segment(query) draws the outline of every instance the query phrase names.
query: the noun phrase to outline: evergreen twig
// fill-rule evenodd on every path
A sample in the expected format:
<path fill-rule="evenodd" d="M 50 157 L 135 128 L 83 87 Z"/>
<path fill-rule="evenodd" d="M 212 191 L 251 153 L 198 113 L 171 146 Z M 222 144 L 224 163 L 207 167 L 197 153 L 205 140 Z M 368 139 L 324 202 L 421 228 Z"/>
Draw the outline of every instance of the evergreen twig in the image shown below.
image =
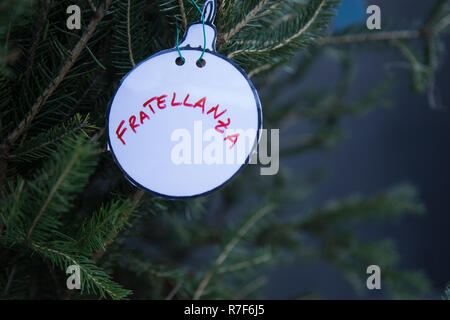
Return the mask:
<path fill-rule="evenodd" d="M 303 27 L 294 34 L 276 44 L 271 45 L 266 47 L 254 49 L 247 49 L 237 50 L 229 54 L 228 57 L 230 59 L 236 56 L 241 54 L 256 53 L 263 53 L 267 52 L 274 51 L 283 47 L 290 43 L 304 34 L 316 20 L 323 7 L 327 0 L 321 0 L 320 4 L 318 5 L 313 14 Z"/>
<path fill-rule="evenodd" d="M 271 212 L 274 208 L 274 204 L 269 204 L 256 211 L 254 215 L 238 230 L 236 234 L 226 245 L 223 250 L 217 258 L 214 263 L 212 268 L 205 275 L 201 281 L 194 294 L 193 299 L 196 300 L 200 299 L 204 292 L 208 284 L 213 276 L 217 270 L 223 263 L 228 257 L 231 252 L 238 243 L 242 238 L 251 228 L 251 227 L 266 215 Z"/>
<path fill-rule="evenodd" d="M 129 53 L 131 65 L 133 66 L 133 69 L 136 65 L 134 59 L 132 50 L 131 35 L 130 24 L 131 26 L 130 18 L 130 14 L 131 6 L 130 1 L 132 0 L 128 0 L 127 17 L 127 25 L 128 43 Z"/>
<path fill-rule="evenodd" d="M 45 91 L 41 94 L 37 100 L 33 105 L 27 116 L 23 119 L 15 130 L 8 135 L 7 139 L 7 143 L 11 145 L 15 143 L 18 138 L 26 131 L 31 123 L 42 107 L 64 79 L 67 74 L 74 64 L 89 40 L 111 4 L 112 0 L 106 0 L 105 4 L 99 8 L 89 24 L 86 31 L 74 47 L 69 56 L 57 75 L 52 81 Z"/>
<path fill-rule="evenodd" d="M 79 147 L 74 154 L 64 170 L 52 188 L 45 201 L 43 205 L 40 209 L 31 226 L 27 234 L 26 242 L 29 242 L 32 234 L 39 220 L 42 216 L 58 190 L 62 184 L 76 162 L 82 151 Z"/>
<path fill-rule="evenodd" d="M 127 213 L 124 217 L 124 221 L 128 220 L 129 218 L 136 209 L 140 203 L 145 193 L 143 190 L 139 190 L 133 195 L 132 200 L 132 204 L 129 209 Z M 105 250 L 104 249 L 100 249 L 100 250 L 93 254 L 92 259 L 94 262 L 98 262 L 103 256 L 105 254 Z M 108 238 L 108 239 L 105 244 L 105 248 L 113 242 L 117 235 L 117 231 L 112 231 Z"/>
<path fill-rule="evenodd" d="M 269 3 L 269 0 L 262 0 L 258 5 L 254 7 L 254 9 L 249 12 L 239 23 L 222 37 L 224 43 L 228 42 L 229 40 L 243 28 L 253 19 L 254 19 L 259 12 Z"/>
<path fill-rule="evenodd" d="M 184 4 L 183 0 L 178 0 L 180 8 L 181 16 L 182 16 L 183 28 L 184 29 L 186 30 L 187 26 L 187 20 Z"/>

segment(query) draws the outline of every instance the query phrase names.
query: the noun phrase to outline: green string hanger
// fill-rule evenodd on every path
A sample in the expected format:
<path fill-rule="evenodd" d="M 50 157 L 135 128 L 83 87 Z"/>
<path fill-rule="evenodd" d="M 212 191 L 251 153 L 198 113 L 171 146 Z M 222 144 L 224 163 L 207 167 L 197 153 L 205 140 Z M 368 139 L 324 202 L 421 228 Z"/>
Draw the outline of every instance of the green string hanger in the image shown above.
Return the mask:
<path fill-rule="evenodd" d="M 206 36 L 205 25 L 205 21 L 204 17 L 203 12 L 198 5 L 195 0 L 191 0 L 192 2 L 198 10 L 200 12 L 202 20 L 203 28 L 204 45 L 203 48 L 202 53 L 197 62 L 201 61 L 206 51 Z M 179 55 L 181 59 L 185 62 L 185 58 L 182 55 L 181 51 L 179 47 L 179 33 L 178 24 L 176 27 L 177 31 L 177 35 L 176 44 Z"/>

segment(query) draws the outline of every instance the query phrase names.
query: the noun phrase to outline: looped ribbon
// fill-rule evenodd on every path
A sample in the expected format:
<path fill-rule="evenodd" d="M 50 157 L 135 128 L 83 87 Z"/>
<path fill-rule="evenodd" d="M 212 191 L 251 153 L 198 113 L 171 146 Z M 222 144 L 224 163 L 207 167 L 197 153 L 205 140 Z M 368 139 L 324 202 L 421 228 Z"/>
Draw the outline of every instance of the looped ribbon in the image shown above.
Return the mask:
<path fill-rule="evenodd" d="M 216 10 L 216 5 L 215 0 L 207 0 L 202 11 L 198 5 L 195 0 L 191 0 L 192 2 L 200 13 L 201 15 L 201 19 L 203 26 L 203 32 L 204 44 L 203 48 L 202 53 L 197 62 L 201 61 L 205 53 L 206 49 L 206 40 L 205 21 L 205 16 L 207 17 L 206 22 L 209 24 L 213 24 L 214 18 L 215 20 Z M 176 28 L 177 30 L 177 34 L 176 45 L 179 55 L 183 62 L 185 62 L 185 58 L 182 55 L 181 51 L 179 47 L 179 29 L 177 24 Z"/>

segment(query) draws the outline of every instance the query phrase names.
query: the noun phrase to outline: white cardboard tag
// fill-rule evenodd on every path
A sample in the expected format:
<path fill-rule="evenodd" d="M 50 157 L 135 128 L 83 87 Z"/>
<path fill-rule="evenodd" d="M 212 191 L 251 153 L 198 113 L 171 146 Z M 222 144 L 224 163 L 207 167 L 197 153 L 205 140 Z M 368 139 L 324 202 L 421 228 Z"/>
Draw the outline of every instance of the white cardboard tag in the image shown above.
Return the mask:
<path fill-rule="evenodd" d="M 159 52 L 140 63 L 124 77 L 111 104 L 108 117 L 108 144 L 115 160 L 129 180 L 134 184 L 160 196 L 171 198 L 187 198 L 207 194 L 225 184 L 248 162 L 250 155 L 257 146 L 262 122 L 261 106 L 256 90 L 243 71 L 229 60 L 214 51 L 216 34 L 214 26 L 205 25 L 208 49 L 202 58 L 206 61 L 205 67 L 198 67 L 196 62 L 202 54 L 203 39 L 203 24 L 195 24 L 190 26 L 180 48 L 186 63 L 180 66 L 174 62 L 180 56 L 176 48 Z"/>

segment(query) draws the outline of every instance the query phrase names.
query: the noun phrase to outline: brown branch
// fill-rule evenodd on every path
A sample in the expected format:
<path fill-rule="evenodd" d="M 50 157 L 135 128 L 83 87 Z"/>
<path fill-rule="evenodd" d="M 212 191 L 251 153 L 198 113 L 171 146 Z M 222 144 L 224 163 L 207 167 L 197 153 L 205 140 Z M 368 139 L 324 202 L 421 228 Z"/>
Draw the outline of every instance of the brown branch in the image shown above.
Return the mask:
<path fill-rule="evenodd" d="M 193 300 L 199 300 L 203 294 L 206 287 L 216 272 L 223 263 L 228 257 L 231 252 L 235 247 L 238 243 L 251 228 L 254 225 L 262 218 L 274 209 L 274 205 L 267 205 L 258 210 L 237 232 L 235 236 L 227 243 L 223 250 L 215 261 L 212 268 L 209 272 L 205 274 L 193 296 Z"/>
<path fill-rule="evenodd" d="M 38 214 L 35 218 L 28 232 L 26 240 L 28 243 L 34 230 L 38 222 L 48 207 L 51 201 L 55 195 L 57 191 L 72 168 L 76 161 L 82 150 L 80 147 L 75 153 L 71 160 L 70 161 L 67 166 L 59 177 L 55 184 L 52 188 L 45 201 Z"/>
<path fill-rule="evenodd" d="M 256 16 L 264 7 L 269 1 L 270 0 L 262 0 L 259 4 L 252 9 L 234 28 L 227 33 L 223 35 L 222 40 L 225 44 L 228 40 L 236 34 L 250 22 L 250 21 L 256 17 Z"/>
<path fill-rule="evenodd" d="M 37 24 L 37 30 L 34 34 L 33 36 L 33 40 L 28 58 L 28 60 L 25 75 L 25 82 L 28 82 L 35 56 L 38 45 L 39 44 L 40 36 L 45 25 L 45 20 L 46 20 L 50 10 L 55 4 L 55 2 L 51 1 L 47 1 L 44 8 L 42 10 L 41 18 Z"/>
<path fill-rule="evenodd" d="M 92 142 L 97 142 L 104 133 L 106 129 L 105 127 L 102 127 L 91 139 Z"/>
<path fill-rule="evenodd" d="M 178 0 L 180 8 L 181 15 L 182 17 L 183 27 L 186 31 L 187 25 L 187 19 L 184 5 L 183 0 Z"/>
<path fill-rule="evenodd" d="M 4 289 L 3 294 L 5 296 L 6 296 L 9 290 L 11 284 L 14 277 L 14 276 L 16 269 L 16 264 L 14 264 L 8 278 L 7 283 Z"/>
<path fill-rule="evenodd" d="M 62 295 L 62 291 L 57 278 L 54 270 L 52 266 L 49 261 L 50 260 L 45 260 L 45 262 L 49 271 L 51 277 L 54 284 L 55 289 L 58 296 L 60 296 Z"/>
<path fill-rule="evenodd" d="M 180 283 L 176 285 L 170 292 L 165 299 L 166 300 L 172 300 L 178 292 L 179 291 L 181 287 L 181 283 Z"/>
<path fill-rule="evenodd" d="M 107 288 L 106 289 L 105 285 L 100 282 L 96 279 L 94 274 L 92 274 L 85 269 L 82 264 L 69 255 L 57 250 L 40 245 L 33 243 L 32 242 L 32 247 L 34 247 L 40 250 L 47 251 L 65 258 L 73 264 L 79 266 L 83 273 L 94 282 L 97 286 L 101 288 L 106 292 L 112 297 L 118 299 L 116 298 L 120 298 Z M 71 294 L 70 294 L 69 294 L 67 298 L 69 298 Z M 70 291 L 70 293 L 74 292 Z"/>
<path fill-rule="evenodd" d="M 92 1 L 93 0 L 88 0 L 89 5 L 90 5 L 93 12 L 96 13 L 97 9 Z"/>
<path fill-rule="evenodd" d="M 426 26 L 419 30 L 408 30 L 390 31 L 373 33 L 353 34 L 338 36 L 334 36 L 317 39 L 316 44 L 318 45 L 334 45 L 356 43 L 364 42 L 369 41 L 379 41 L 402 40 L 415 39 L 423 37 L 427 38 L 431 38 L 440 32 L 450 24 L 450 15 L 447 15 L 440 20 L 435 26 Z"/>
<path fill-rule="evenodd" d="M 239 292 L 237 297 L 233 297 L 237 300 L 246 300 L 249 295 L 258 290 L 267 284 L 268 281 L 266 276 L 262 276 L 252 281 L 241 289 Z"/>
<path fill-rule="evenodd" d="M 10 149 L 8 145 L 4 145 L 0 144 L 0 190 L 4 189 L 3 188 L 3 185 L 6 179 L 6 174 L 8 166 L 8 162 L 7 161 L 9 154 L 9 149 Z M 0 200 L 2 197 L 2 193 L 0 193 Z"/>
<path fill-rule="evenodd" d="M 85 121 L 83 121 L 80 125 L 74 128 L 55 138 L 45 142 L 39 145 L 24 151 L 17 153 L 13 153 L 9 155 L 9 158 L 12 159 L 25 155 L 53 144 L 78 131 L 89 126 L 89 124 Z"/>
<path fill-rule="evenodd" d="M 231 58 L 239 54 L 250 53 L 261 53 L 273 51 L 283 47 L 304 34 L 310 27 L 315 21 L 323 7 L 325 3 L 325 0 L 322 1 L 315 11 L 313 15 L 309 21 L 297 32 L 295 34 L 275 45 L 263 48 L 255 49 L 248 49 L 238 50 L 229 54 L 227 58 Z"/>
<path fill-rule="evenodd" d="M 131 215 L 140 203 L 145 193 L 145 191 L 141 190 L 139 190 L 133 195 L 132 200 L 132 204 L 126 215 L 124 217 L 126 222 Z M 95 264 L 96 263 L 102 258 L 105 253 L 105 250 L 98 250 L 97 252 L 93 254 L 92 259 L 93 260 Z M 109 241 L 108 239 L 105 244 L 105 248 L 113 242 L 116 237 L 118 233 L 119 232 L 112 232 L 109 237 Z"/>
<path fill-rule="evenodd" d="M 133 69 L 136 65 L 133 57 L 132 48 L 131 39 L 131 35 L 130 16 L 130 6 L 131 8 L 130 1 L 132 0 L 128 0 L 127 17 L 127 27 L 128 43 L 129 53 L 131 65 L 133 66 Z"/>
<path fill-rule="evenodd" d="M 106 3 L 99 8 L 89 24 L 86 31 L 74 47 L 69 56 L 57 75 L 49 85 L 46 90 L 42 93 L 32 107 L 25 119 L 21 121 L 18 127 L 7 136 L 7 143 L 11 145 L 15 143 L 18 138 L 28 129 L 31 123 L 42 107 L 62 82 L 78 58 L 96 29 L 98 25 L 104 16 L 107 10 L 111 4 L 112 0 L 106 0 Z"/>
<path fill-rule="evenodd" d="M 402 31 L 392 31 L 373 33 L 357 34 L 338 36 L 327 37 L 321 38 L 316 41 L 316 44 L 321 46 L 326 45 L 330 45 L 343 44 L 363 42 L 370 41 L 383 41 L 390 40 L 413 39 L 418 38 L 425 34 L 423 31 L 413 30 L 406 30 Z"/>
<path fill-rule="evenodd" d="M 273 64 L 269 63 L 256 68 L 248 73 L 248 77 L 251 78 L 257 74 L 261 72 L 265 71 L 269 69 L 273 66 Z"/>
<path fill-rule="evenodd" d="M 11 32 L 12 20 L 10 20 L 8 24 L 8 28 L 5 41 L 5 45 L 4 47 L 6 52 L 8 48 L 8 45 Z"/>

